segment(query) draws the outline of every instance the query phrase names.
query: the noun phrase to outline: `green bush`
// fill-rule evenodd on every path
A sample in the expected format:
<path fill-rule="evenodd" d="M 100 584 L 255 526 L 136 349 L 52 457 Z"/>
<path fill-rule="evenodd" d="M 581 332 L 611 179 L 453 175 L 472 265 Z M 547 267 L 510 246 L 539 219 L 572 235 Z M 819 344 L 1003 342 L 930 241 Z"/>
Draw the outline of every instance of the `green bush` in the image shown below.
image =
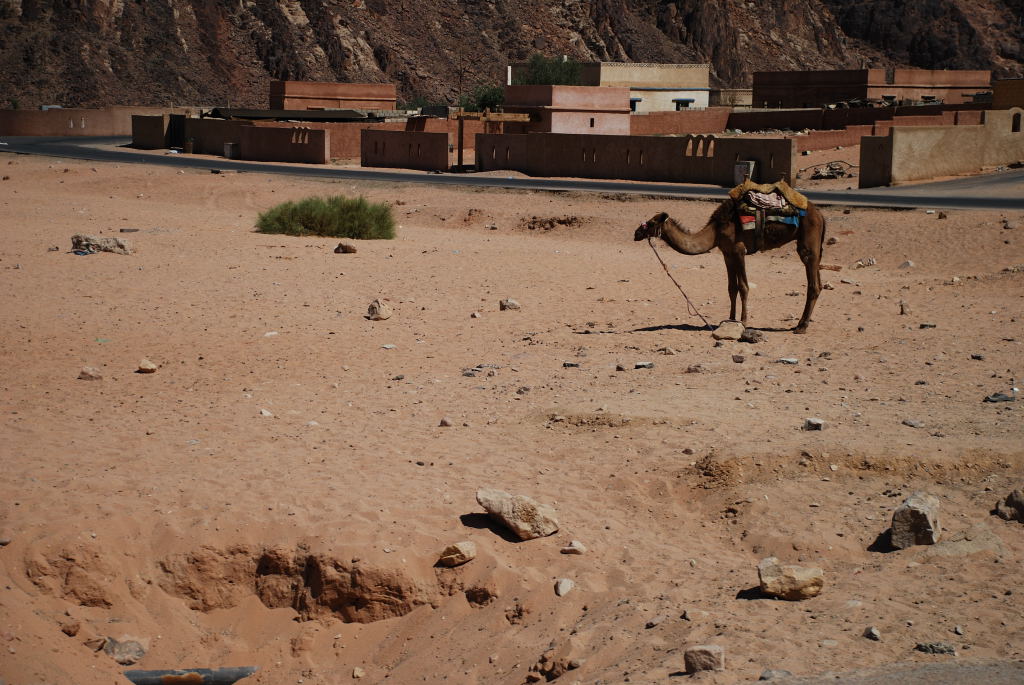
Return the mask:
<path fill-rule="evenodd" d="M 580 85 L 582 78 L 582 64 L 567 58 L 549 58 L 535 52 L 530 58 L 524 72 L 514 79 L 514 85 Z"/>
<path fill-rule="evenodd" d="M 312 197 L 293 202 L 289 201 L 276 206 L 260 214 L 256 223 L 257 232 L 296 235 L 314 235 L 332 237 L 360 239 L 393 239 L 395 234 L 393 217 L 390 206 L 385 203 L 371 203 L 362 197 L 352 199 L 339 196 L 325 197 Z"/>
<path fill-rule="evenodd" d="M 497 85 L 486 85 L 482 84 L 476 86 L 471 94 L 465 94 L 460 97 L 459 104 L 465 111 L 472 112 L 481 112 L 487 109 L 494 111 L 501 107 L 504 102 L 504 90 L 503 86 Z"/>

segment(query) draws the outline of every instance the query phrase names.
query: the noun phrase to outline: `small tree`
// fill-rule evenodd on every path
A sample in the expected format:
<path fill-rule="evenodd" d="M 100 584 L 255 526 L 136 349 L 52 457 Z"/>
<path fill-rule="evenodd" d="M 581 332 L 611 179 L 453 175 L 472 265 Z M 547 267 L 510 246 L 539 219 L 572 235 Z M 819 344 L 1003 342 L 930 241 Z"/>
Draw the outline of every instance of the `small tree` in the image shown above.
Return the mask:
<path fill-rule="evenodd" d="M 371 203 L 362 197 L 352 199 L 339 196 L 311 197 L 295 202 L 286 202 L 275 206 L 259 215 L 256 224 L 258 233 L 280 233 L 299 236 L 306 235 L 361 239 L 394 239 L 394 222 L 390 206 L 385 203 Z"/>
<path fill-rule="evenodd" d="M 476 112 L 484 111 L 485 109 L 496 110 L 504 104 L 504 90 L 502 86 L 498 85 L 486 85 L 482 84 L 476 86 L 471 94 L 462 96 L 459 101 L 459 106 L 462 107 L 465 111 Z"/>
<path fill-rule="evenodd" d="M 530 58 L 524 71 L 514 79 L 514 85 L 580 85 L 582 78 L 582 66 L 579 62 L 565 58 L 549 58 L 535 52 Z"/>

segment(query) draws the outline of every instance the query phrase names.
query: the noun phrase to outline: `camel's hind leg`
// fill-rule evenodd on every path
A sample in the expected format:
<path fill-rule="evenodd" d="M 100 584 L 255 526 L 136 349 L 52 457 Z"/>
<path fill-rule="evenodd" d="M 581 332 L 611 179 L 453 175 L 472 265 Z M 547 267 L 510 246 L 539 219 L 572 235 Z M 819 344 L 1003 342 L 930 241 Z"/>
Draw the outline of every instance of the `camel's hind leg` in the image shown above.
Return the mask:
<path fill-rule="evenodd" d="M 736 320 L 736 303 L 737 295 L 739 291 L 737 275 L 737 270 L 735 264 L 735 257 L 723 252 L 724 259 L 727 272 L 729 297 L 730 297 L 730 309 L 729 320 Z"/>
<path fill-rule="evenodd" d="M 824 220 L 822 218 L 821 232 L 803 230 L 798 239 L 797 251 L 805 267 L 807 282 L 807 290 L 804 310 L 798 323 L 792 332 L 800 334 L 806 333 L 811 316 L 822 288 L 820 274 L 820 265 L 824 227 Z"/>

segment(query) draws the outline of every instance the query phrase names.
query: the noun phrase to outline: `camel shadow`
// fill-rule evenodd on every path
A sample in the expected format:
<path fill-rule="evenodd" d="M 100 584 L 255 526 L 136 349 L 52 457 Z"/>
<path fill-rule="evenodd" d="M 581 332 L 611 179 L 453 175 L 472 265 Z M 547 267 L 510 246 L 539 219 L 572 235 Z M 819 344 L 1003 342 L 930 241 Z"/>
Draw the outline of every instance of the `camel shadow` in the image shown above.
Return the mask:
<path fill-rule="evenodd" d="M 509 529 L 492 519 L 489 515 L 481 513 L 469 513 L 460 516 L 460 520 L 463 525 L 470 528 L 479 529 L 487 529 L 507 542 L 516 543 L 522 542 L 519 538 L 512 533 Z"/>
<path fill-rule="evenodd" d="M 710 330 L 707 326 L 688 324 L 667 324 L 663 325 L 658 325 L 639 328 L 629 331 L 634 333 L 641 332 L 655 332 L 667 330 L 672 330 L 693 332 L 706 331 Z"/>

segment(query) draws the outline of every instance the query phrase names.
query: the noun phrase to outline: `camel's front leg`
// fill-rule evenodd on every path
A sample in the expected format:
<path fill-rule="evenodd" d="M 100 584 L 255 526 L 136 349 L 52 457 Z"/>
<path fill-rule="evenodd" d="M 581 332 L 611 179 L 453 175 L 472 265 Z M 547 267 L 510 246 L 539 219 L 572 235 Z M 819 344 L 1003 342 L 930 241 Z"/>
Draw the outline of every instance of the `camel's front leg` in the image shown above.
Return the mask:
<path fill-rule="evenodd" d="M 740 297 L 741 303 L 741 312 L 740 321 L 746 326 L 748 319 L 748 285 L 747 276 L 745 268 L 745 259 L 743 254 L 734 255 L 734 268 L 736 284 Z"/>

